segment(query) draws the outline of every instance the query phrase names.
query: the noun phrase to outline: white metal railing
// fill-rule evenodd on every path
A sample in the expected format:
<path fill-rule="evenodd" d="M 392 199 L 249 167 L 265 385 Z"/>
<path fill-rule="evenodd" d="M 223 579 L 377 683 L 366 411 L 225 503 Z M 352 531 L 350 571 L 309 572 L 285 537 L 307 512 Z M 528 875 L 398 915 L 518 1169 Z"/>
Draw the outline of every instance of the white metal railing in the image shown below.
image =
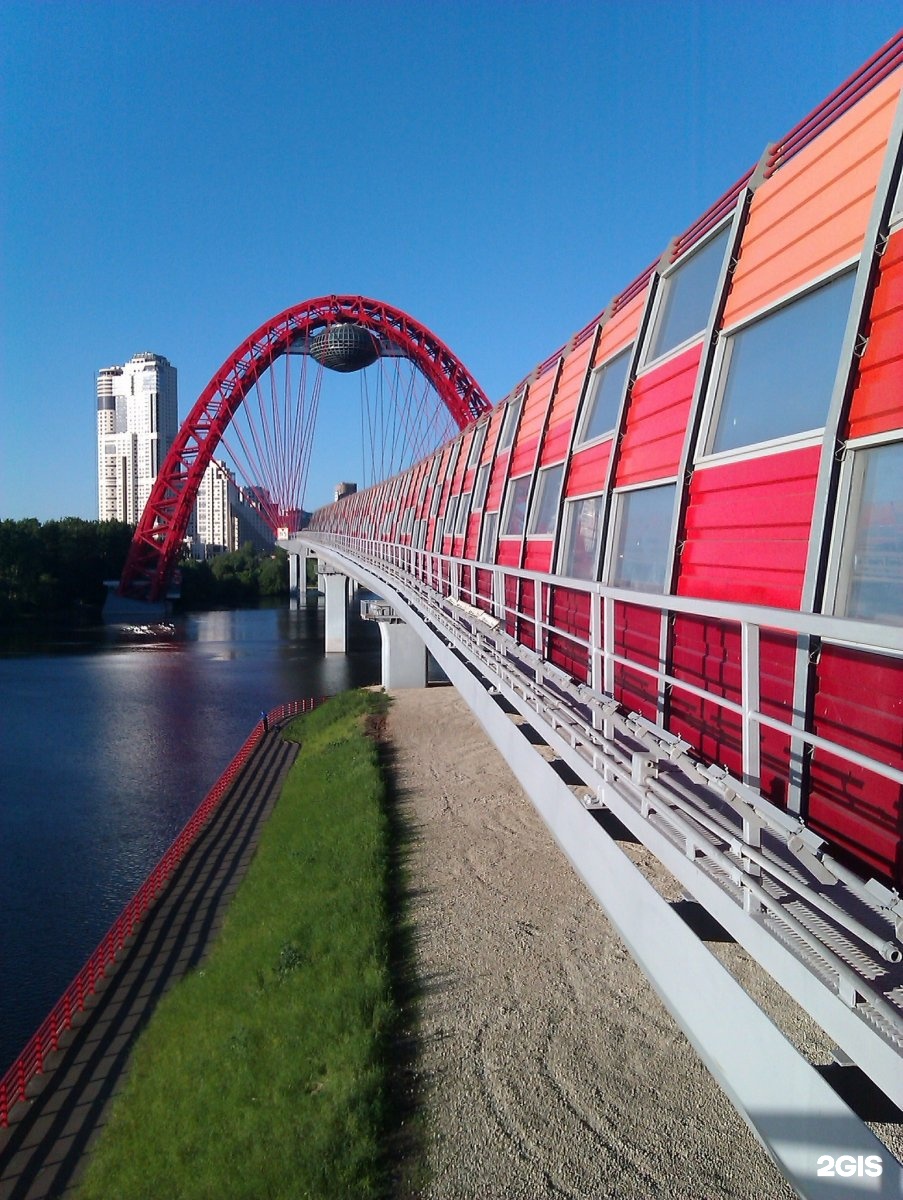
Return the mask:
<path fill-rule="evenodd" d="M 655 811 L 690 855 L 703 854 L 740 887 L 747 912 L 781 909 L 782 919 L 825 959 L 825 948 L 762 888 L 763 873 L 877 951 L 885 962 L 899 963 L 903 936 L 903 902 L 896 891 L 875 880 L 863 878 L 830 855 L 828 844 L 795 814 L 773 804 L 758 791 L 759 728 L 769 727 L 885 779 L 903 783 L 902 770 L 761 711 L 759 645 L 764 630 L 829 641 L 876 655 L 903 656 L 903 630 L 870 623 L 761 607 L 637 592 L 505 566 L 491 565 L 379 540 L 320 534 L 303 536 L 314 549 L 318 541 L 384 573 L 402 593 L 415 598 L 432 621 L 454 636 L 463 623 L 471 627 L 473 657 L 488 660 L 536 710 L 568 733 L 572 743 L 610 779 L 635 796 L 645 817 Z M 668 688 L 679 688 L 741 718 L 743 779 L 718 766 L 701 760 L 688 742 L 615 700 L 612 686 L 616 664 L 653 679 L 660 703 Z M 664 669 L 667 620 L 675 612 L 726 622 L 740 631 L 741 703 L 679 678 Z M 614 606 L 620 602 L 659 613 L 659 657 L 655 667 L 614 650 Z M 587 598 L 589 637 L 558 627 L 550 618 L 553 592 L 562 589 Z M 567 639 L 585 659 L 586 679 L 576 678 L 544 657 L 552 635 Z M 839 884 L 879 919 L 876 927 L 821 893 L 818 886 Z M 762 829 L 776 836 L 791 855 L 788 870 L 762 844 Z M 831 952 L 830 965 L 853 995 L 863 982 Z M 534 647 L 519 642 L 510 632 L 528 625 Z M 889 1021 L 901 1018 L 876 995 L 875 1003 Z M 719 803 L 712 809 L 700 805 L 700 787 Z M 516 601 L 525 584 L 531 593 L 532 605 Z M 667 779 L 658 779 L 658 764 L 667 767 Z M 813 878 L 796 877 L 799 865 Z"/>
<path fill-rule="evenodd" d="M 845 865 L 799 815 L 766 799 L 756 786 L 759 730 L 774 727 L 789 739 L 828 750 L 839 759 L 881 779 L 900 780 L 900 763 L 872 758 L 764 712 L 759 678 L 771 669 L 758 650 L 769 631 L 781 632 L 795 663 L 819 641 L 854 647 L 866 655 L 897 659 L 903 655 L 903 631 L 870 623 L 677 597 L 645 594 L 358 538 L 304 533 L 299 540 L 308 551 L 372 589 L 415 627 L 512 759 L 523 782 L 531 776 L 518 741 L 499 736 L 501 712 L 531 730 L 524 744 L 541 741 L 573 774 L 560 770 L 561 791 L 544 784 L 533 800 L 605 908 L 623 917 L 634 901 L 615 870 L 613 890 L 603 886 L 621 856 L 609 859 L 606 838 L 597 846 L 585 827 L 573 824 L 573 809 L 562 803 L 569 782 L 575 804 L 609 810 L 775 979 L 820 1024 L 841 1057 L 856 1062 L 897 1105 L 903 1105 L 903 902 L 896 890 Z M 739 631 L 729 646 L 736 690 L 730 698 L 679 678 L 669 667 L 669 618 L 676 612 L 708 619 Z M 743 745 L 742 778 L 705 759 L 666 725 L 668 689 L 685 688 L 731 716 L 732 737 L 739 722 Z M 659 648 L 643 662 L 615 637 L 615 606 L 622 603 L 652 611 L 645 650 Z M 615 697 L 616 668 L 627 667 L 649 680 L 660 707 L 650 720 Z M 718 1020 L 712 1020 L 703 997 L 700 1024 L 678 1015 L 706 1057 L 709 1027 L 719 1027 L 726 1001 L 719 999 Z M 640 960 L 653 978 L 666 951 L 653 937 Z M 574 653 L 549 662 L 548 645 L 553 634 L 568 639 Z M 577 619 L 552 615 L 566 612 L 567 598 L 551 606 L 556 588 L 573 594 Z M 733 1076 L 710 1047 L 707 1061 L 719 1079 Z M 576 852 L 567 832 L 579 829 L 579 843 L 592 842 L 589 858 Z M 800 709 L 800 672 L 794 671 L 794 710 Z M 682 947 L 694 978 L 698 966 L 691 947 Z M 633 929 L 627 922 L 625 936 L 631 949 Z M 776 1058 L 768 1066 L 781 1076 Z"/>
<path fill-rule="evenodd" d="M 429 584 L 437 594 L 481 607 L 507 627 L 518 628 L 526 622 L 533 626 L 535 648 L 543 655 L 551 635 L 564 638 L 586 654 L 587 682 L 596 692 L 609 692 L 616 664 L 654 680 L 659 698 L 671 687 L 693 695 L 741 718 L 745 782 L 754 787 L 757 783 L 758 727 L 767 727 L 902 785 L 903 770 L 766 713 L 760 708 L 759 649 L 763 630 L 807 637 L 881 656 L 903 657 L 903 628 L 858 620 L 688 597 L 637 592 L 586 581 L 510 567 L 487 564 L 397 544 L 340 535 L 317 535 L 326 543 L 394 569 L 400 575 Z M 683 614 L 725 622 L 737 628 L 740 636 L 741 703 L 665 671 L 663 653 L 656 668 L 616 651 L 614 645 L 616 602 L 659 612 L 661 624 L 660 645 L 664 645 L 665 623 L 671 615 Z M 548 615 L 554 590 L 586 594 L 589 606 L 589 639 L 553 624 Z M 508 580 L 531 585 L 535 599 L 532 611 L 506 601 Z M 477 591 L 477 577 L 489 577 L 489 590 Z M 464 573 L 469 575 L 469 587 L 461 585 Z"/>

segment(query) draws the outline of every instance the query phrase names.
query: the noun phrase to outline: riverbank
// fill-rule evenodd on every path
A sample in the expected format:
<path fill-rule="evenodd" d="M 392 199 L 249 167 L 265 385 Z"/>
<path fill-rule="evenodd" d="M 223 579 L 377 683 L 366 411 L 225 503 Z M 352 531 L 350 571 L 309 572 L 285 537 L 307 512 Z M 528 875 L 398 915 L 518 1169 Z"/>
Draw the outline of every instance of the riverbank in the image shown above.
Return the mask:
<path fill-rule="evenodd" d="M 398 1018 L 390 978 L 389 827 L 376 747 L 363 725 L 384 710 L 385 698 L 376 692 L 347 692 L 291 725 L 285 735 L 303 745 L 262 836 L 255 856 L 210 957 L 162 1001 L 133 1055 L 127 1084 L 89 1162 L 79 1200 L 230 1196 L 304 1197 L 365 1200 L 386 1194 L 386 1143 L 393 1124 L 387 1075 L 390 1046 Z"/>
<path fill-rule="evenodd" d="M 292 698 L 329 695 L 377 681 L 380 668 L 379 630 L 351 611 L 351 651 L 344 656 L 323 654 L 323 605 L 270 605 L 180 616 L 168 628 L 42 628 L 43 635 L 0 650 L 0 709 L 2 713 L 3 783 L 0 804 L 0 845 L 10 848 L 0 872 L 0 908 L 9 918 L 0 924 L 3 1004 L 0 1008 L 0 1073 L 15 1058 L 242 743 L 261 713 Z"/>
<path fill-rule="evenodd" d="M 232 786 L 216 801 L 216 791 L 209 793 L 213 811 L 144 918 L 120 946 L 120 935 L 129 927 L 129 918 L 98 949 L 65 999 L 42 1026 L 40 1041 L 31 1041 L 23 1065 L 27 1089 L 24 1103 L 21 1095 L 22 1075 L 17 1067 L 5 1077 L 5 1100 L 10 1104 L 10 1125 L 0 1130 L 0 1195 L 6 1200 L 55 1200 L 70 1195 L 70 1185 L 81 1169 L 92 1139 L 105 1122 L 111 1098 L 121 1085 L 133 1046 L 161 995 L 202 961 L 217 933 L 236 886 L 244 874 L 296 747 L 273 734 L 262 738 L 232 778 Z M 40 1061 L 36 1077 L 30 1074 L 31 1065 Z"/>
<path fill-rule="evenodd" d="M 384 1136 L 391 1125 L 383 1111 L 381 1146 L 404 1169 L 391 1194 L 431 1200 L 470 1200 L 471 1196 L 566 1197 L 576 1200 L 677 1198 L 788 1200 L 793 1194 L 707 1072 L 538 818 L 502 760 L 452 688 L 395 692 L 378 734 L 395 795 L 387 810 L 404 833 L 405 917 L 418 987 L 419 1025 L 416 1062 L 393 1063 L 394 1116 L 413 1099 L 421 1112 L 422 1130 L 403 1147 Z M 160 1134 L 142 1117 L 133 1144 L 142 1149 L 193 1120 L 194 1136 L 215 1146 L 241 1145 L 205 1091 L 213 1062 L 270 1077 L 234 995 L 228 995 L 219 1043 L 194 1057 L 192 1036 L 181 1029 L 168 1078 L 185 1077 L 199 1117 L 185 1118 L 171 1109 L 168 1085 L 160 1094 Z M 303 979 L 310 946 L 324 918 L 317 912 L 301 938 L 292 933 L 268 944 L 262 969 L 252 956 L 270 925 L 259 926 L 232 968 L 233 992 L 264 1005 L 266 992 Z M 346 1023 L 291 1014 L 280 1033 L 297 1085 L 288 1089 L 292 1105 L 324 1091 L 317 1071 L 329 1045 L 343 1039 Z M 338 754 L 337 801 L 319 795 L 313 803 L 333 845 L 361 823 L 341 739 L 330 732 L 323 740 Z M 239 1175 L 240 1164 L 205 1192 L 172 1186 L 195 1161 L 195 1143 L 170 1166 L 168 1193 L 184 1196 L 305 1195 L 295 1165 L 284 1191 L 260 1191 L 260 1180 Z M 298 857 L 292 863 L 308 876 L 312 828 L 297 812 L 289 827 L 271 835 Z M 779 1021 L 795 1039 L 819 1036 L 767 983 L 761 1002 L 777 1008 Z M 382 1195 L 349 1185 L 333 1162 L 318 1151 L 328 1168 L 307 1195 Z M 345 920 L 330 889 L 344 864 L 338 860 L 316 885 L 330 906 L 324 925 L 330 940 Z M 675 885 L 641 846 L 621 846 L 666 893 Z M 740 948 L 729 943 L 711 947 L 756 988 L 761 986 Z M 257 1089 L 226 1107 L 258 1117 L 272 1099 Z M 419 1143 L 426 1147 L 425 1182 L 415 1186 L 406 1152 Z M 110 1183 L 95 1194 L 123 1198 L 160 1195 L 161 1181 L 145 1192 Z M 297 912 L 286 889 L 278 891 L 278 917 Z M 353 874 L 353 896 L 360 895 L 368 867 Z M 201 992 L 191 992 L 192 1008 L 207 1015 Z M 289 1130 L 270 1155 L 283 1155 Z M 304 795 L 313 782 L 302 765 Z"/>

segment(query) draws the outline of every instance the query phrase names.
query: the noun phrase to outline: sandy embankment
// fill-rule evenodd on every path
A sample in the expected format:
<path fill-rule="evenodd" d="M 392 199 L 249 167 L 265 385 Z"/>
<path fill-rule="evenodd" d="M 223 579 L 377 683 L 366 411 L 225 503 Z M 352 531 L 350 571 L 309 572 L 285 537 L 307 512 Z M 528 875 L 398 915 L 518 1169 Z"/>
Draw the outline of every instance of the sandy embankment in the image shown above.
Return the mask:
<path fill-rule="evenodd" d="M 711 1200 L 722 1197 L 763 1200 L 794 1195 L 700 1061 L 543 825 L 503 761 L 453 688 L 396 692 L 387 723 L 403 806 L 414 833 L 411 874 L 419 969 L 423 983 L 421 1083 L 428 1111 L 430 1200 L 534 1200 L 538 1197 Z"/>

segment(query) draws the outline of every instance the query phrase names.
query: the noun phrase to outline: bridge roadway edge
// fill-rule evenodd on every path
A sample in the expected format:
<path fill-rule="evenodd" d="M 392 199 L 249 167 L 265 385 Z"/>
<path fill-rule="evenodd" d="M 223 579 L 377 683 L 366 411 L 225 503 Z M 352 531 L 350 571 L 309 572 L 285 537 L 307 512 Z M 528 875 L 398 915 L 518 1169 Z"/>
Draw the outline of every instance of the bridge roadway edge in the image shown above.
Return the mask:
<path fill-rule="evenodd" d="M 310 543 L 317 556 L 383 598 L 416 630 L 504 758 L 564 853 L 607 915 L 666 1006 L 743 1119 L 788 1180 L 805 1200 L 835 1200 L 839 1197 L 879 1196 L 899 1200 L 903 1193 L 903 1166 L 777 1027 L 577 801 L 556 770 L 541 758 L 512 722 L 493 692 L 517 708 L 519 697 L 482 670 L 486 664 L 469 664 L 389 580 L 333 547 Z M 884 1169 L 878 1178 L 860 1176 L 839 1181 L 818 1175 L 818 1165 L 826 1154 L 833 1160 L 844 1155 L 880 1156 Z"/>
<path fill-rule="evenodd" d="M 96 996 L 74 1028 L 61 1039 L 61 1049 L 47 1059 L 48 1068 L 29 1088 L 29 1099 L 13 1108 L 9 1128 L 0 1131 L 0 1200 L 45 1200 L 72 1195 L 93 1140 L 106 1119 L 109 1104 L 123 1084 L 134 1043 L 166 991 L 204 958 L 213 943 L 229 903 L 249 865 L 265 821 L 273 807 L 299 748 L 274 730 L 265 734 L 205 827 L 98 988 Z"/>

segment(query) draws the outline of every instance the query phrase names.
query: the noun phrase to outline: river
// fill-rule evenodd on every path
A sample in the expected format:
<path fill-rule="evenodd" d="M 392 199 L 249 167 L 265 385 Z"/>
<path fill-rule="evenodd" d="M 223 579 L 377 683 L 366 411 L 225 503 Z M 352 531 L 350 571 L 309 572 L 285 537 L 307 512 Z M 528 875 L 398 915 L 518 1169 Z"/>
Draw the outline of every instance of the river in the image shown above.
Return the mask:
<path fill-rule="evenodd" d="M 181 615 L 164 627 L 85 627 L 0 648 L 0 1071 L 6 1069 L 259 719 L 260 712 L 291 699 L 329 694 L 380 681 L 379 630 L 352 615 L 347 655 L 323 653 L 323 608 L 312 603 Z"/>

